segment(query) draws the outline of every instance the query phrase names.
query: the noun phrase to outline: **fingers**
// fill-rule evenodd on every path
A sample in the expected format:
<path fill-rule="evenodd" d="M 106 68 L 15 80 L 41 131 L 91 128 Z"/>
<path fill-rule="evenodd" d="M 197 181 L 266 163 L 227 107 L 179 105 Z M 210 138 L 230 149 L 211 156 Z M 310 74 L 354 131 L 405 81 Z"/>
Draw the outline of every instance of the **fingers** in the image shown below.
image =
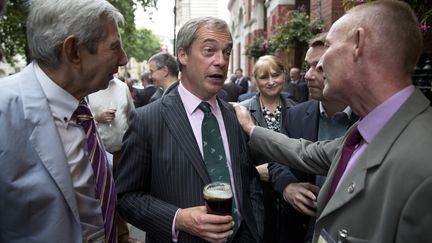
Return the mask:
<path fill-rule="evenodd" d="M 294 207 L 296 210 L 306 215 L 314 217 L 316 216 L 316 211 L 311 208 L 310 208 L 303 204 L 296 204 Z"/>
<path fill-rule="evenodd" d="M 316 185 L 309 183 L 305 183 L 305 187 L 308 189 L 316 195 L 319 193 L 320 189 L 321 188 Z"/>
<path fill-rule="evenodd" d="M 219 233 L 205 233 L 202 238 L 207 241 L 210 242 L 221 242 L 219 243 L 227 242 L 229 237 L 233 234 L 233 231 L 232 230 L 228 231 Z"/>
<path fill-rule="evenodd" d="M 217 215 L 207 214 L 205 206 L 200 206 L 196 207 L 188 208 L 184 209 L 180 209 L 177 215 L 175 225 L 177 230 L 188 232 L 190 234 L 194 235 L 211 242 L 223 242 L 227 240 L 229 236 L 231 236 L 233 232 L 232 229 L 234 225 L 232 217 L 230 215 L 224 216 Z"/>
<path fill-rule="evenodd" d="M 269 181 L 268 164 L 269 163 L 267 163 L 257 166 L 256 167 L 257 170 L 260 176 L 260 178 L 263 182 L 264 181 L 268 182 Z"/>
<path fill-rule="evenodd" d="M 199 233 L 204 240 L 211 242 L 223 242 L 227 241 L 229 237 L 233 234 L 233 230 L 234 223 L 231 216 L 221 216 L 208 214 L 204 214 L 199 217 L 202 218 L 198 221 L 202 222 L 198 226 Z"/>
<path fill-rule="evenodd" d="M 313 192 L 317 190 L 316 186 L 309 183 L 291 183 L 285 188 L 284 193 L 284 197 L 295 209 L 304 214 L 311 216 L 317 215 L 315 211 L 317 206 L 316 199 L 316 193 Z"/>
<path fill-rule="evenodd" d="M 205 223 L 212 224 L 224 224 L 232 222 L 232 216 L 228 215 L 223 216 L 219 215 L 209 214 L 205 213 L 200 215 L 197 217 L 200 224 L 207 224 Z"/>
<path fill-rule="evenodd" d="M 108 109 L 104 111 L 103 110 L 102 115 L 103 119 L 105 122 L 109 122 L 115 119 L 115 114 L 116 110 L 112 109 Z"/>
<path fill-rule="evenodd" d="M 254 123 L 251 117 L 249 110 L 245 107 L 241 105 L 238 103 L 231 102 L 234 108 L 238 119 L 240 124 L 245 132 L 248 134 L 250 134 L 250 132 L 253 128 L 254 127 Z"/>

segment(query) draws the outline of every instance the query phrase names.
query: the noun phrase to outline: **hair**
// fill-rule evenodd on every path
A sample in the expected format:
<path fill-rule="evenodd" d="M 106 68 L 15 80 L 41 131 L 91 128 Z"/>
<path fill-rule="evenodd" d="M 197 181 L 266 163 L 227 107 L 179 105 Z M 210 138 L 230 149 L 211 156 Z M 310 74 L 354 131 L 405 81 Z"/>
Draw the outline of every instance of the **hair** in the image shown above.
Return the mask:
<path fill-rule="evenodd" d="M 308 42 L 310 48 L 313 47 L 318 47 L 325 46 L 325 40 L 328 32 L 322 32 L 324 33 L 320 33 L 311 38 Z"/>
<path fill-rule="evenodd" d="M 411 73 L 417 63 L 423 49 L 423 40 L 421 32 L 419 28 L 419 23 L 415 14 L 408 4 L 402 1 L 388 0 L 380 0 L 358 5 L 346 13 L 355 17 L 354 27 L 365 26 L 365 28 L 373 29 L 377 35 L 375 38 L 378 48 L 392 54 L 396 60 L 402 60 L 407 74 Z"/>
<path fill-rule="evenodd" d="M 286 71 L 284 66 L 282 62 L 276 57 L 272 55 L 266 55 L 260 57 L 255 64 L 253 68 L 253 75 L 255 80 L 258 80 L 258 76 L 262 73 L 265 72 L 269 72 L 269 69 L 272 69 L 285 75 Z"/>
<path fill-rule="evenodd" d="M 109 20 L 118 23 L 123 23 L 124 19 L 121 13 L 107 1 L 103 0 L 46 0 L 42 1 L 34 0 L 29 0 L 28 5 L 29 11 L 26 24 L 28 45 L 32 58 L 39 62 L 52 68 L 56 68 L 62 63 L 61 52 L 64 40 L 69 36 L 74 35 L 77 40 L 76 45 L 85 47 L 92 54 L 96 53 L 98 42 L 104 39 L 107 35 L 106 24 Z"/>
<path fill-rule="evenodd" d="M 293 72 L 300 74 L 301 71 L 300 68 L 296 67 L 292 67 L 290 70 L 290 73 Z"/>
<path fill-rule="evenodd" d="M 175 57 L 168 53 L 164 53 L 163 52 L 153 55 L 148 61 L 149 63 L 153 61 L 154 62 L 156 63 L 157 69 L 158 69 L 162 68 L 166 66 L 168 69 L 169 74 L 172 76 L 178 77 L 179 69 L 178 64 L 175 58 Z"/>
<path fill-rule="evenodd" d="M 147 81 L 147 83 L 152 84 L 153 84 L 153 81 L 151 77 L 150 72 L 147 71 L 143 73 L 140 77 L 141 81 Z"/>
<path fill-rule="evenodd" d="M 191 19 L 184 24 L 180 29 L 177 35 L 176 52 L 178 55 L 179 50 L 182 49 L 188 54 L 190 54 L 192 44 L 196 38 L 197 33 L 200 28 L 207 27 L 207 29 L 224 32 L 231 34 L 229 27 L 225 21 L 218 18 L 212 17 L 200 17 Z M 178 59 L 178 63 L 179 65 L 181 71 L 182 69 L 182 65 Z"/>
<path fill-rule="evenodd" d="M 238 68 L 234 71 L 236 72 L 239 71 L 243 73 L 243 72 L 242 68 Z"/>

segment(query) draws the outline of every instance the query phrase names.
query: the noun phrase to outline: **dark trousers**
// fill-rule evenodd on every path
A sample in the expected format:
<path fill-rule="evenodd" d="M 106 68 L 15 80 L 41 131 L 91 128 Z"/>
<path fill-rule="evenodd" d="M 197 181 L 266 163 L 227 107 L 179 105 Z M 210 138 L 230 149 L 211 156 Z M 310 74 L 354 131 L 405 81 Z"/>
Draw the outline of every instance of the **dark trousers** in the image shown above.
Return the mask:
<path fill-rule="evenodd" d="M 253 237 L 250 231 L 245 222 L 242 222 L 238 231 L 231 242 L 234 243 L 259 243 Z"/>

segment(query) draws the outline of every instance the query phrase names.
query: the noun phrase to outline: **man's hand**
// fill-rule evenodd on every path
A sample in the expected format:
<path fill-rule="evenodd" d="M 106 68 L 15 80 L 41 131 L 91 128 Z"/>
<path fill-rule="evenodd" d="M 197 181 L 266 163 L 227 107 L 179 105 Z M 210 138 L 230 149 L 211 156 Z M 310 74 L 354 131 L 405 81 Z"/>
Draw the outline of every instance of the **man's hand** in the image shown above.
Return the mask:
<path fill-rule="evenodd" d="M 225 242 L 233 233 L 233 228 L 234 224 L 233 219 L 230 215 L 223 216 L 208 214 L 205 206 L 199 206 L 190 208 L 180 209 L 177 215 L 175 224 L 176 230 L 180 230 L 199 237 L 209 242 Z"/>
<path fill-rule="evenodd" d="M 99 123 L 108 123 L 114 120 L 115 119 L 115 115 L 116 109 L 107 109 L 101 112 L 96 114 L 94 118 Z"/>
<path fill-rule="evenodd" d="M 268 163 L 263 164 L 258 166 L 256 166 L 256 168 L 260 176 L 260 179 L 263 181 L 268 182 L 269 180 L 269 174 L 268 167 Z"/>
<path fill-rule="evenodd" d="M 311 216 L 316 216 L 316 209 L 317 205 L 316 200 L 316 196 L 318 193 L 320 188 L 318 186 L 308 183 L 291 183 L 283 190 L 283 195 L 284 199 L 288 202 L 298 211 L 304 214 Z"/>
<path fill-rule="evenodd" d="M 238 103 L 232 102 L 230 102 L 231 106 L 232 104 L 236 112 L 237 118 L 242 127 L 245 132 L 249 135 L 254 126 L 255 126 L 251 116 L 250 112 L 247 108 L 243 106 Z"/>

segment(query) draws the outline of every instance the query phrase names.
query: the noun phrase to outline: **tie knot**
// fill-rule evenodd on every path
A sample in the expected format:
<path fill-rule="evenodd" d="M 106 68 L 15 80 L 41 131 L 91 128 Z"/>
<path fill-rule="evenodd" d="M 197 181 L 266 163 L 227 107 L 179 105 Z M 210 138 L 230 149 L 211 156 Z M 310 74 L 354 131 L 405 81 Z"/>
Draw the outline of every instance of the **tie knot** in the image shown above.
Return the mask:
<path fill-rule="evenodd" d="M 74 115 L 75 115 L 78 121 L 90 120 L 93 119 L 92 113 L 91 112 L 85 100 L 82 100 L 79 105 L 78 108 L 74 111 Z"/>
<path fill-rule="evenodd" d="M 356 125 L 348 136 L 345 143 L 346 143 L 347 146 L 354 147 L 360 143 L 362 139 L 362 137 L 359 131 L 357 126 Z"/>
<path fill-rule="evenodd" d="M 206 114 L 212 113 L 211 112 L 210 104 L 208 102 L 204 102 L 204 101 L 200 103 L 198 107 Z"/>

